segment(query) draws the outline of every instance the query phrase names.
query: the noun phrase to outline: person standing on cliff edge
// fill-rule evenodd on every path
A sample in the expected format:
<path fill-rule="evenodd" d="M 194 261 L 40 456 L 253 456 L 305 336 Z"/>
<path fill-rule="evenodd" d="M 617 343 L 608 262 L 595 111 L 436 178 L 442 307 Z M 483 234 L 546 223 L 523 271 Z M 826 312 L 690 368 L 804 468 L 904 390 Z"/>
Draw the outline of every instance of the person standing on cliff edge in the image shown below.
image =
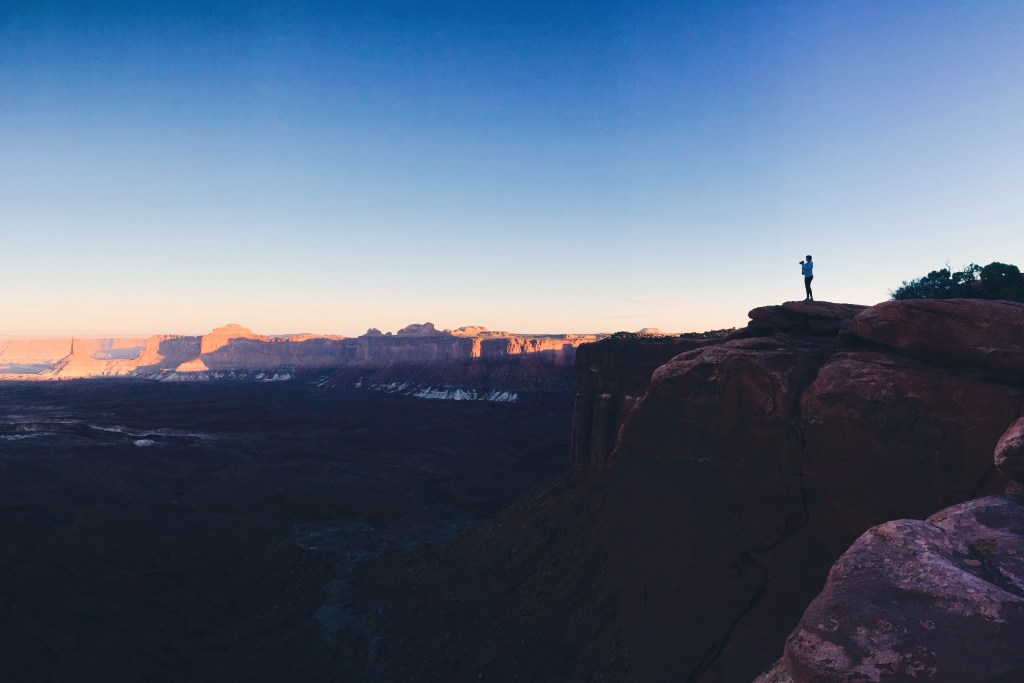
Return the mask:
<path fill-rule="evenodd" d="M 813 269 L 812 256 L 808 254 L 806 257 L 806 261 L 800 261 L 804 278 L 805 290 L 805 302 L 813 302 L 813 296 L 811 287 L 811 283 L 813 279 Z"/>

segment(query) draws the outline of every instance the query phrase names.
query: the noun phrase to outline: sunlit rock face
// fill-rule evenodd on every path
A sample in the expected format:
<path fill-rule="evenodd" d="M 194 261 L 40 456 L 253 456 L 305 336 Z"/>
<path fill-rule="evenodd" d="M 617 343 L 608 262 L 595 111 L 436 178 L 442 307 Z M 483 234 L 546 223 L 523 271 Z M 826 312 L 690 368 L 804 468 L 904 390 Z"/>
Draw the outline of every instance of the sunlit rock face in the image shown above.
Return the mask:
<path fill-rule="evenodd" d="M 209 334 L 203 336 L 201 340 L 200 350 L 200 354 L 206 354 L 211 353 L 223 347 L 235 339 L 254 339 L 267 340 L 267 338 L 255 334 L 253 331 L 234 323 L 215 329 Z"/>
<path fill-rule="evenodd" d="M 137 358 L 146 343 L 146 338 L 74 338 L 68 337 L 51 339 L 20 339 L 0 340 L 0 375 L 7 373 L 39 372 L 47 369 L 72 353 L 72 347 L 81 356 L 103 361 L 110 360 Z"/>
<path fill-rule="evenodd" d="M 220 327 L 203 336 L 160 335 L 144 340 L 69 340 L 50 340 L 29 357 L 19 345 L 10 346 L 12 357 L 39 361 L 39 365 L 31 368 L 37 379 L 60 379 L 99 376 L 131 376 L 162 380 L 173 374 L 180 380 L 190 373 L 211 372 L 210 378 L 251 377 L 260 372 L 292 377 L 296 372 L 337 369 L 354 365 L 373 367 L 407 363 L 432 364 L 474 360 L 484 356 L 483 345 L 490 341 L 489 355 L 496 358 L 535 357 L 558 365 L 571 365 L 577 345 L 598 339 L 596 335 L 522 335 L 490 331 L 480 327 L 465 327 L 455 331 L 439 330 L 430 322 L 405 326 L 396 335 L 372 328 L 358 339 L 308 333 L 276 337 L 261 335 L 235 323 Z"/>
<path fill-rule="evenodd" d="M 135 357 L 123 358 L 108 358 L 109 353 L 98 353 L 92 344 L 82 344 L 76 339 L 69 354 L 56 363 L 48 370 L 41 373 L 41 377 L 49 379 L 67 379 L 100 376 L 124 376 L 133 375 L 139 372 L 158 372 L 164 369 L 172 368 L 185 361 L 198 356 L 199 346 L 199 338 L 173 335 L 157 335 L 149 338 Z"/>
<path fill-rule="evenodd" d="M 842 304 L 794 303 L 752 310 L 750 326 L 731 338 L 681 352 L 654 371 L 643 395 L 622 424 L 607 474 L 613 567 L 622 587 L 621 617 L 640 678 L 715 681 L 751 680 L 779 657 L 784 640 L 824 582 L 829 567 L 866 529 L 899 518 L 923 518 L 979 495 L 1002 493 L 1008 480 L 992 466 L 992 449 L 1024 405 L 1024 382 L 1016 372 L 1016 344 L 1024 324 L 1024 306 L 953 301 L 928 303 L 928 335 L 912 330 L 925 310 L 914 302 L 894 302 L 870 308 Z M 605 404 L 620 404 L 630 392 L 591 381 L 589 411 L 577 404 L 573 457 L 580 462 L 600 462 L 593 445 L 606 439 L 610 428 L 596 420 L 598 397 L 607 394 Z M 590 356 L 588 346 L 579 353 L 609 379 L 622 363 Z M 943 311 L 964 335 L 940 334 Z M 635 359 L 645 353 L 641 340 L 626 340 Z M 1006 453 L 1017 453 L 1009 436 Z"/>
<path fill-rule="evenodd" d="M 411 324 L 401 329 L 397 332 L 397 336 L 432 336 L 439 335 L 444 333 L 436 329 L 433 323 L 428 322 L 423 324 Z"/>

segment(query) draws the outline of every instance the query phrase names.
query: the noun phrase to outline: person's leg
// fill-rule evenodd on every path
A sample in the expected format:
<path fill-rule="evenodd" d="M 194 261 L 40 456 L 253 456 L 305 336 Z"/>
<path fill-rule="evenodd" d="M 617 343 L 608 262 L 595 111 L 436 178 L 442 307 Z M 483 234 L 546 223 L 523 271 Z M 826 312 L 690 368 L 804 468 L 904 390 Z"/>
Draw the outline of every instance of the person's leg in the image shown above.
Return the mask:
<path fill-rule="evenodd" d="M 813 276 L 805 278 L 805 287 L 808 301 L 813 301 L 813 295 L 811 287 L 811 283 L 813 279 Z"/>

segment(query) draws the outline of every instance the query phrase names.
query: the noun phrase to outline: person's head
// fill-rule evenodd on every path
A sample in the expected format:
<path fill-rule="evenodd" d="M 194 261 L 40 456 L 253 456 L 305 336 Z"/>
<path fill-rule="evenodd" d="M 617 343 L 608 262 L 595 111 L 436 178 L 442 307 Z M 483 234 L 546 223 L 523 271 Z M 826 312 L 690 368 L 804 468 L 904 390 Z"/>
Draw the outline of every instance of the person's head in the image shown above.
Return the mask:
<path fill-rule="evenodd" d="M 812 256 L 808 254 L 805 258 L 806 258 L 807 261 L 811 261 L 812 260 Z"/>

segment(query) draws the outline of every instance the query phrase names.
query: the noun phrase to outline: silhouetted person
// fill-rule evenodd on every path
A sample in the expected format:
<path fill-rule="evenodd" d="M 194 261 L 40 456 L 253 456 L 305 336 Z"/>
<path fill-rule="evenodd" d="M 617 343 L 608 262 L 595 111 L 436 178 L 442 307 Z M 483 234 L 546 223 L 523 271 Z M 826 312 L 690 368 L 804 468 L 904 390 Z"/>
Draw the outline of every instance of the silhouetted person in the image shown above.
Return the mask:
<path fill-rule="evenodd" d="M 802 268 L 802 273 L 804 277 L 805 291 L 806 294 L 804 302 L 813 301 L 813 296 L 811 287 L 811 283 L 813 279 L 813 269 L 812 256 L 807 254 L 806 261 L 800 261 Z"/>

